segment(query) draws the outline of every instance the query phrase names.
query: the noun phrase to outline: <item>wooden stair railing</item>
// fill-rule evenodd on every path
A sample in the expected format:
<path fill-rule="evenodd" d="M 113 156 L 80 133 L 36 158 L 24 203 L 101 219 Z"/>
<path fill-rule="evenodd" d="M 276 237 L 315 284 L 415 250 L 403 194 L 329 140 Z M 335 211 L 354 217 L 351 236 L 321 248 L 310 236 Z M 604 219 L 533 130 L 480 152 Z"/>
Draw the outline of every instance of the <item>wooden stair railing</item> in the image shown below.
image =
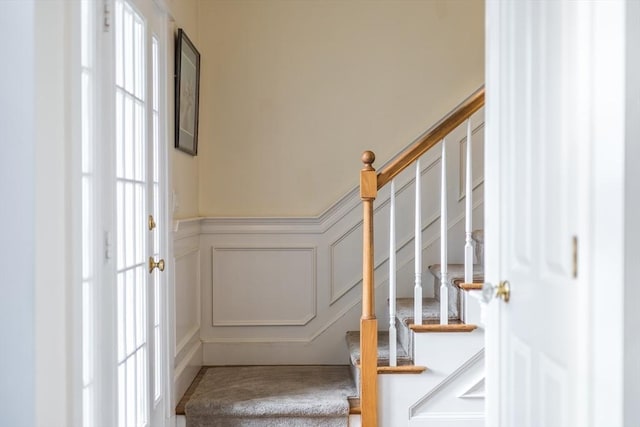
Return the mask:
<path fill-rule="evenodd" d="M 386 165 L 376 174 L 373 164 L 375 160 L 375 153 L 366 150 L 362 156 L 363 167 L 360 173 L 360 196 L 363 203 L 363 277 L 362 314 L 360 328 L 361 367 L 360 388 L 361 419 L 363 427 L 378 427 L 378 384 L 377 380 L 378 370 L 378 348 L 377 341 L 378 327 L 375 313 L 374 276 L 374 265 L 373 204 L 377 196 L 377 191 L 383 187 L 465 121 L 484 106 L 485 93 L 484 85 L 423 134 L 418 139 Z"/>

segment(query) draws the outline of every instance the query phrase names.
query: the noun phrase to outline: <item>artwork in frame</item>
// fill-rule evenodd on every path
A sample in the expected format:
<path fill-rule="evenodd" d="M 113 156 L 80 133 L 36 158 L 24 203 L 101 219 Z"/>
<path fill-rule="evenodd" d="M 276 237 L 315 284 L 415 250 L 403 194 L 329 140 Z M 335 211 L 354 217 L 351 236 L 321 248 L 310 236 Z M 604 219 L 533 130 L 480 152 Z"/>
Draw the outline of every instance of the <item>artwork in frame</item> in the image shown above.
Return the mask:
<path fill-rule="evenodd" d="M 175 148 L 195 156 L 197 152 L 198 140 L 198 118 L 200 75 L 200 54 L 186 34 L 183 29 L 178 29 L 175 58 Z"/>

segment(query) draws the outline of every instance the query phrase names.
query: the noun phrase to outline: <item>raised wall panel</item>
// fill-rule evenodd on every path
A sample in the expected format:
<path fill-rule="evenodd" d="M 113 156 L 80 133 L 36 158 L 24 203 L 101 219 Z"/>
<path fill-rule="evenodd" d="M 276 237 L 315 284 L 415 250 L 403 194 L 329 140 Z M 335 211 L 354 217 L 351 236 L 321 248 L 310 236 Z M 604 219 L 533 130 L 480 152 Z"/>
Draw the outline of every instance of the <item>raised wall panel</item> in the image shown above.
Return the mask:
<path fill-rule="evenodd" d="M 432 419 L 445 418 L 451 414 L 461 415 L 471 413 L 481 418 L 484 404 L 484 351 L 481 350 L 447 376 L 441 379 L 439 383 L 410 407 L 410 418 Z"/>
<path fill-rule="evenodd" d="M 175 286 L 176 290 L 175 295 L 175 314 L 176 346 L 176 354 L 180 353 L 184 346 L 191 340 L 194 335 L 199 333 L 201 315 L 200 314 L 200 251 L 197 247 L 177 255 L 174 259 L 175 271 Z"/>
<path fill-rule="evenodd" d="M 316 250 L 312 247 L 288 247 L 231 247 L 221 248 L 212 247 L 212 293 L 213 303 L 212 326 L 252 326 L 305 325 L 316 316 Z"/>
<path fill-rule="evenodd" d="M 175 341 L 173 368 L 174 393 L 172 397 L 173 407 L 177 403 L 193 380 L 202 365 L 202 345 L 200 337 L 202 315 L 201 310 L 201 255 L 200 244 L 201 222 L 196 219 L 179 221 L 174 224 L 173 245 L 173 263 L 169 263 L 169 271 L 173 270 L 174 280 L 173 298 Z"/>
<path fill-rule="evenodd" d="M 483 160 L 484 152 L 484 122 L 477 124 L 472 123 L 472 185 L 474 190 L 484 182 L 484 164 Z M 458 201 L 460 202 L 464 199 L 466 192 L 466 162 L 467 139 L 466 134 L 459 140 L 458 149 L 459 167 L 458 190 Z"/>
<path fill-rule="evenodd" d="M 356 285 L 361 282 L 362 276 L 362 265 L 357 263 L 352 262 L 354 253 L 362 253 L 362 221 L 355 226 L 351 228 L 338 239 L 330 244 L 331 270 L 331 284 L 330 295 L 332 304 L 340 298 Z"/>

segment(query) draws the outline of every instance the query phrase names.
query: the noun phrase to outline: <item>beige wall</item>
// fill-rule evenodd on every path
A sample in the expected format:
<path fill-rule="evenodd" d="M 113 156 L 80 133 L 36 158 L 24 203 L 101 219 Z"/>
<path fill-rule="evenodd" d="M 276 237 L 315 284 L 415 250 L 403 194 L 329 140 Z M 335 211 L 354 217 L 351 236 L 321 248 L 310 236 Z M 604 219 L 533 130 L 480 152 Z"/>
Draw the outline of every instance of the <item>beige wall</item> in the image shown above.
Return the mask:
<path fill-rule="evenodd" d="M 272 0 L 200 0 L 198 14 L 198 46 L 202 54 L 199 167 L 199 214 L 205 216 L 297 216 L 318 215 L 357 184 L 361 151 L 371 148 L 376 152 L 380 166 L 484 82 L 484 2 L 477 0 L 390 1 Z"/>
<path fill-rule="evenodd" d="M 180 219 L 198 216 L 198 191 L 199 179 L 198 175 L 200 156 L 195 157 L 171 148 L 170 152 L 172 165 L 171 170 L 171 183 L 176 205 L 173 213 L 174 219 Z M 167 5 L 173 17 L 172 29 L 175 34 L 178 28 L 183 28 L 196 46 L 200 46 L 198 35 L 198 0 L 168 0 Z M 170 121 L 173 125 L 173 79 L 170 78 L 169 85 L 170 103 L 169 101 Z M 170 38 L 169 64 L 174 64 L 174 39 Z M 168 136 L 169 144 L 173 148 L 174 140 L 173 127 Z"/>

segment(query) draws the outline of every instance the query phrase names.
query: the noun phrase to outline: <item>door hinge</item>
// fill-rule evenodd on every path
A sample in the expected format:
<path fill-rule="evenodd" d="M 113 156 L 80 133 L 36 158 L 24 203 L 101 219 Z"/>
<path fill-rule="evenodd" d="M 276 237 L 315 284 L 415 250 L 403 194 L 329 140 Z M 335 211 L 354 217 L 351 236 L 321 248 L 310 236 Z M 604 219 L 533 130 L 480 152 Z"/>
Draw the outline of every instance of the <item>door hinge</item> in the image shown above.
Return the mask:
<path fill-rule="evenodd" d="M 110 231 L 105 231 L 104 234 L 104 255 L 105 261 L 109 261 L 112 257 L 112 236 Z"/>
<path fill-rule="evenodd" d="M 105 0 L 103 4 L 103 31 L 105 32 L 109 32 L 111 27 L 111 15 L 110 0 Z"/>
<path fill-rule="evenodd" d="M 573 236 L 572 241 L 572 252 L 573 250 L 572 263 L 573 263 L 572 272 L 573 278 L 577 278 L 578 276 L 578 240 L 577 236 Z"/>

